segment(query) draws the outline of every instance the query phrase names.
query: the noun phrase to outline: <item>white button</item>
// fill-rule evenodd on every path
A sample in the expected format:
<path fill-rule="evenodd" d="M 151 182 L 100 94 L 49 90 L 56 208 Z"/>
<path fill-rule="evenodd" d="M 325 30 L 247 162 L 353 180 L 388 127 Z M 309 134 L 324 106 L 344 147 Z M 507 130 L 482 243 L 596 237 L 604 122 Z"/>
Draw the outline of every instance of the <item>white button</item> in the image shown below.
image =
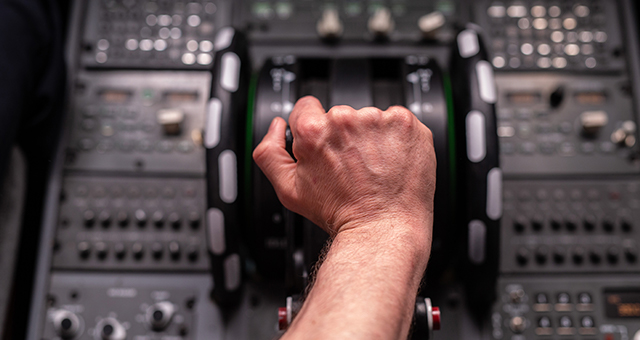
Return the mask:
<path fill-rule="evenodd" d="M 227 52 L 222 56 L 221 61 L 221 77 L 220 81 L 222 88 L 228 91 L 233 92 L 237 91 L 239 84 L 240 71 L 241 63 L 240 59 L 235 53 L 231 52 Z"/>
<path fill-rule="evenodd" d="M 540 44 L 537 50 L 540 55 L 548 55 L 551 51 L 551 47 L 547 44 Z"/>
<path fill-rule="evenodd" d="M 493 5 L 488 8 L 487 13 L 490 17 L 499 18 L 501 18 L 505 16 L 506 10 L 504 6 L 498 5 Z"/>
<path fill-rule="evenodd" d="M 534 50 L 533 45 L 529 43 L 526 43 L 521 46 L 521 53 L 525 55 L 530 55 L 532 54 Z"/>
<path fill-rule="evenodd" d="M 538 67 L 543 68 L 549 68 L 551 65 L 551 60 L 548 58 L 544 57 L 539 59 L 538 59 L 537 63 Z"/>
<path fill-rule="evenodd" d="M 597 63 L 596 64 L 596 59 L 592 57 L 590 57 L 585 60 L 585 66 L 589 68 L 595 68 Z"/>
<path fill-rule="evenodd" d="M 232 28 L 228 27 L 225 27 L 220 30 L 217 34 L 214 42 L 215 50 L 217 51 L 228 48 L 231 45 L 235 32 Z"/>
<path fill-rule="evenodd" d="M 219 193 L 222 200 L 226 203 L 233 203 L 237 197 L 238 187 L 237 180 L 237 161 L 235 153 L 230 150 L 224 150 L 218 158 L 218 162 L 220 181 Z"/>
<path fill-rule="evenodd" d="M 199 46 L 201 51 L 204 52 L 211 52 L 213 49 L 213 44 L 211 41 L 207 40 L 204 40 L 200 42 Z"/>
<path fill-rule="evenodd" d="M 510 17 L 515 18 L 523 17 L 527 14 L 527 10 L 525 6 L 519 5 L 513 5 L 508 7 L 507 12 L 507 13 Z"/>
<path fill-rule="evenodd" d="M 138 41 L 135 39 L 128 39 L 125 44 L 126 49 L 133 51 L 137 49 L 138 47 Z"/>
<path fill-rule="evenodd" d="M 548 24 L 547 20 L 543 18 L 537 18 L 533 20 L 533 27 L 538 30 L 543 30 L 547 28 Z"/>
<path fill-rule="evenodd" d="M 468 58 L 477 54 L 480 50 L 480 48 L 477 33 L 473 30 L 467 29 L 461 32 L 460 32 L 457 38 L 457 42 L 461 57 Z"/>
<path fill-rule="evenodd" d="M 560 69 L 566 67 L 567 63 L 566 59 L 562 57 L 557 57 L 552 60 L 552 64 L 555 68 L 559 68 Z"/>
<path fill-rule="evenodd" d="M 189 40 L 186 45 L 188 51 L 189 50 L 190 52 L 194 52 L 198 49 L 199 45 L 197 41 L 193 40 Z"/>
<path fill-rule="evenodd" d="M 108 58 L 106 53 L 102 52 L 98 52 L 100 53 L 97 53 L 95 58 L 98 63 L 104 63 L 106 62 Z"/>
<path fill-rule="evenodd" d="M 221 116 L 222 104 L 220 100 L 216 98 L 212 98 L 209 102 L 207 106 L 207 118 L 206 123 L 205 138 L 204 143 L 206 148 L 210 149 L 216 147 L 220 141 L 221 129 Z"/>
<path fill-rule="evenodd" d="M 161 26 L 167 26 L 171 25 L 172 21 L 172 20 L 171 16 L 167 15 L 162 15 L 158 16 L 158 24 Z"/>
<path fill-rule="evenodd" d="M 552 41 L 558 43 L 562 42 L 564 39 L 564 33 L 560 31 L 555 31 L 551 33 L 551 37 L 550 35 Z"/>
<path fill-rule="evenodd" d="M 171 29 L 171 34 L 170 34 L 172 39 L 179 39 L 182 35 L 181 29 L 176 27 L 175 27 Z"/>
<path fill-rule="evenodd" d="M 196 58 L 194 54 L 192 53 L 187 53 L 183 54 L 181 59 L 184 64 L 187 65 L 192 65 L 196 62 Z"/>
<path fill-rule="evenodd" d="M 487 201 L 486 212 L 488 217 L 494 220 L 498 220 L 502 215 L 502 172 L 500 168 L 494 168 L 489 171 L 487 178 Z"/>
<path fill-rule="evenodd" d="M 147 16 L 145 22 L 146 20 L 147 25 L 151 26 L 155 26 L 157 22 L 157 17 L 155 15 L 151 14 Z"/>
<path fill-rule="evenodd" d="M 105 39 L 100 39 L 97 44 L 97 48 L 102 51 L 104 51 L 108 49 L 110 44 L 109 45 L 109 41 Z"/>
<path fill-rule="evenodd" d="M 493 70 L 490 64 L 484 60 L 480 60 L 476 65 L 476 70 L 478 81 L 480 95 L 481 99 L 488 103 L 496 103 L 496 94 L 495 83 L 494 79 Z"/>
<path fill-rule="evenodd" d="M 159 39 L 154 42 L 154 48 L 158 51 L 163 51 L 167 48 L 167 44 L 165 40 Z"/>
<path fill-rule="evenodd" d="M 209 54 L 205 53 L 200 53 L 202 54 L 198 54 L 197 59 L 198 64 L 203 65 L 209 65 L 213 61 L 213 57 Z"/>
<path fill-rule="evenodd" d="M 475 110 L 468 113 L 466 117 L 466 132 L 467 156 L 470 161 L 476 163 L 482 161 L 486 155 L 486 143 L 485 120 L 483 114 Z"/>
<path fill-rule="evenodd" d="M 525 18 L 522 18 L 518 20 L 518 27 L 523 30 L 529 29 L 530 27 L 530 23 L 529 19 Z"/>
<path fill-rule="evenodd" d="M 201 19 L 199 16 L 195 15 L 192 15 L 188 17 L 187 20 L 188 25 L 192 27 L 196 27 L 200 25 L 201 23 Z"/>
<path fill-rule="evenodd" d="M 214 208 L 209 208 L 207 212 L 207 223 L 208 229 L 209 247 L 213 253 L 219 255 L 223 254 L 226 248 L 225 235 L 224 220 L 224 216 L 221 210 Z"/>
<path fill-rule="evenodd" d="M 574 14 L 579 17 L 586 17 L 589 15 L 590 11 L 588 7 L 583 5 L 579 5 L 574 8 Z"/>
<path fill-rule="evenodd" d="M 576 19 L 569 17 L 570 18 L 565 18 L 563 21 L 563 27 L 568 30 L 572 30 L 576 28 L 577 24 L 577 23 Z"/>
<path fill-rule="evenodd" d="M 469 258 L 473 263 L 480 264 L 484 262 L 485 258 L 486 229 L 485 224 L 479 220 L 472 220 L 468 226 L 468 232 L 469 236 L 468 243 L 468 254 Z"/>
<path fill-rule="evenodd" d="M 561 11 L 560 7 L 556 6 L 551 6 L 548 11 L 549 15 L 549 16 L 553 17 L 557 17 L 561 15 Z"/>
<path fill-rule="evenodd" d="M 149 39 L 142 39 L 139 44 L 139 48 L 144 51 L 149 51 L 153 49 L 153 41 Z"/>
<path fill-rule="evenodd" d="M 544 6 L 536 5 L 538 6 L 533 6 L 531 9 L 531 15 L 534 17 L 544 17 L 546 13 L 546 9 Z"/>
<path fill-rule="evenodd" d="M 241 281 L 241 265 L 240 256 L 237 254 L 231 254 L 226 258 L 224 262 L 225 282 L 225 287 L 228 291 L 232 291 L 236 290 L 239 286 Z"/>
<path fill-rule="evenodd" d="M 504 58 L 500 56 L 496 56 L 495 58 L 494 56 L 492 63 L 493 61 L 493 66 L 497 68 L 502 68 L 505 66 L 506 62 Z"/>

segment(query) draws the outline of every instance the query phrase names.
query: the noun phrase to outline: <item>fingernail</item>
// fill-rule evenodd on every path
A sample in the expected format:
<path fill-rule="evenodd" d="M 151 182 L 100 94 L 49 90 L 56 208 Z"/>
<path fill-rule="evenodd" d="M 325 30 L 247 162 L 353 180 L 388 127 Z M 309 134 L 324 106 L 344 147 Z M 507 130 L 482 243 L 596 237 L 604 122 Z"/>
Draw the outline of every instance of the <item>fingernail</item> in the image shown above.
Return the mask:
<path fill-rule="evenodd" d="M 271 123 L 269 129 L 269 131 L 273 130 L 275 127 L 277 123 L 277 118 L 274 118 Z"/>

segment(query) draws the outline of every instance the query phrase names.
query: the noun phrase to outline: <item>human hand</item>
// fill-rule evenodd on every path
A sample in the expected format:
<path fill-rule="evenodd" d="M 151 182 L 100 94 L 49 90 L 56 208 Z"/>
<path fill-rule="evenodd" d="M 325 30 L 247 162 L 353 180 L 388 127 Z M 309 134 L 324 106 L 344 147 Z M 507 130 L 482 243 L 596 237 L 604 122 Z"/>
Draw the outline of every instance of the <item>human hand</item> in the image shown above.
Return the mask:
<path fill-rule="evenodd" d="M 299 100 L 290 115 L 289 123 L 294 140 L 293 153 L 298 162 L 292 159 L 285 149 L 286 122 L 281 118 L 274 119 L 267 134 L 254 151 L 253 158 L 273 185 L 282 204 L 287 208 L 306 217 L 333 236 L 348 229 L 400 223 L 413 226 L 422 234 L 426 231 L 430 235 L 436 177 L 436 161 L 431 131 L 424 125 L 407 109 L 399 106 L 391 107 L 384 111 L 372 107 L 355 110 L 348 106 L 336 106 L 326 113 L 317 98 L 308 96 Z"/>

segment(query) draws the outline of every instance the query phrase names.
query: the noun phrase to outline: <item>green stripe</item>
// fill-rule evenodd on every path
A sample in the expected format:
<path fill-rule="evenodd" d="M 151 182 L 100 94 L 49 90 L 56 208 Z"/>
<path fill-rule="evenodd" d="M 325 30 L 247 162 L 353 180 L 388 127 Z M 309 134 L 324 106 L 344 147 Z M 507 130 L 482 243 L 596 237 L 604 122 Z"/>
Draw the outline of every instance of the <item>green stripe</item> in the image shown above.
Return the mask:
<path fill-rule="evenodd" d="M 456 138 L 455 133 L 454 104 L 450 76 L 446 73 L 444 76 L 444 86 L 448 115 L 448 139 L 449 145 L 450 183 L 451 203 L 455 205 L 457 193 L 457 178 L 456 155 Z"/>

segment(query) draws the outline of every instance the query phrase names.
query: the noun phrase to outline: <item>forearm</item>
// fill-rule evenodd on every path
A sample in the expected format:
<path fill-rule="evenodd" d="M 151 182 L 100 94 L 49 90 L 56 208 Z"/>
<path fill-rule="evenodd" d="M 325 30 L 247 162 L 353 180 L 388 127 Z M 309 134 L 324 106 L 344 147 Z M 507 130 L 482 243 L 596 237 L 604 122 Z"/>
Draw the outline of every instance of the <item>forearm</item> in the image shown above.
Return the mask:
<path fill-rule="evenodd" d="M 431 235 L 424 234 L 431 229 L 431 215 L 427 218 L 411 222 L 387 221 L 345 230 L 336 236 L 316 277 L 315 283 L 303 307 L 283 339 L 405 339 L 409 331 L 415 303 L 415 297 L 430 253 Z M 414 225 L 421 222 L 429 226 Z"/>

